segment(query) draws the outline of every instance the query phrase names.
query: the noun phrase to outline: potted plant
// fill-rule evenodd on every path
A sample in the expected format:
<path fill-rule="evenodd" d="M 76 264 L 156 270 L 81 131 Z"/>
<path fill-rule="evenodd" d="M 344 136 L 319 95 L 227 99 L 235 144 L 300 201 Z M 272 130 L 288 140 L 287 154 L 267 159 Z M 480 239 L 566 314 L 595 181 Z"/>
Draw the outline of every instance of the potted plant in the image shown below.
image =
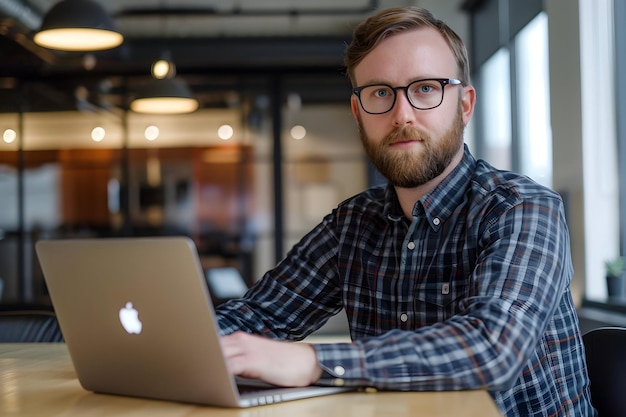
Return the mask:
<path fill-rule="evenodd" d="M 605 261 L 608 296 L 610 300 L 622 300 L 626 294 L 626 258 L 619 256 L 620 257 Z"/>

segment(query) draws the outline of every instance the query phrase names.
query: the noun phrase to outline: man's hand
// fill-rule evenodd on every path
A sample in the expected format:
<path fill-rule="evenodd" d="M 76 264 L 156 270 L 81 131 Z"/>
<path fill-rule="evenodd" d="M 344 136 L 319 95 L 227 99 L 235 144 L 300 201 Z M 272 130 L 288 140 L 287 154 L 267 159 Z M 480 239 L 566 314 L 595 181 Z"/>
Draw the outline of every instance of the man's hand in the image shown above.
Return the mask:
<path fill-rule="evenodd" d="M 260 336 L 248 334 L 244 332 L 236 332 L 221 338 L 221 345 L 229 367 L 234 374 L 242 377 L 260 379 L 273 384 L 283 386 L 304 386 L 312 384 L 320 378 L 322 371 L 318 364 L 314 348 L 310 344 L 271 340 Z"/>

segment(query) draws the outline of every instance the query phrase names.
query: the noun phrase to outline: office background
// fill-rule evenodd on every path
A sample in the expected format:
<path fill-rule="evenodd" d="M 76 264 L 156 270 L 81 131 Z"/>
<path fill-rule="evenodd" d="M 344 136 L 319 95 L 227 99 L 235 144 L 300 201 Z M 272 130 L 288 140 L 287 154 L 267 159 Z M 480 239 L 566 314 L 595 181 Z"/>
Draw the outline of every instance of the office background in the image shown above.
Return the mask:
<path fill-rule="evenodd" d="M 624 81 L 617 76 L 624 69 L 626 4 L 623 0 L 448 0 L 380 1 L 352 0 L 308 2 L 293 0 L 184 1 L 162 0 L 101 2 L 126 40 L 114 50 L 88 53 L 59 52 L 40 47 L 31 40 L 46 12 L 55 4 L 55 0 L 0 0 L 0 208 L 0 303 L 48 304 L 49 300 L 32 246 L 38 238 L 188 234 L 196 241 L 205 267 L 236 266 L 250 284 L 284 255 L 290 247 L 340 201 L 381 180 L 368 163 L 361 148 L 349 107 L 350 84 L 342 70 L 342 54 L 354 25 L 377 8 L 412 4 L 425 7 L 447 22 L 467 41 L 478 98 L 476 114 L 465 135 L 472 152 L 500 168 L 517 170 L 562 193 L 566 204 L 575 270 L 574 297 L 582 311 L 625 313 L 623 297 L 608 297 L 603 262 L 623 253 L 626 181 L 620 181 L 625 160 Z M 176 64 L 176 79 L 186 83 L 200 107 L 190 114 L 168 115 L 143 114 L 128 110 L 131 102 L 150 79 L 151 64 L 162 57 Z M 614 313 L 608 320 L 625 321 Z"/>

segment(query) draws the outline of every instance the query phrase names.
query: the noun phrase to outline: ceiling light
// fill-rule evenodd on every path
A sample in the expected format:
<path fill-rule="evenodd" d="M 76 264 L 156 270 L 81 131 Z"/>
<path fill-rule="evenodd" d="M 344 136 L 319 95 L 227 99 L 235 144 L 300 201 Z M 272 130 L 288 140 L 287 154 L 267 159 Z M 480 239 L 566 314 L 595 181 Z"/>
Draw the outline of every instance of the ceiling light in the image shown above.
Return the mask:
<path fill-rule="evenodd" d="M 303 139 L 306 135 L 306 130 L 303 126 L 299 125 L 296 125 L 292 127 L 290 132 L 293 139 L 299 140 Z"/>
<path fill-rule="evenodd" d="M 164 79 L 152 79 L 138 91 L 136 98 L 131 102 L 130 107 L 132 111 L 140 113 L 159 114 L 174 114 L 189 113 L 197 110 L 199 105 L 197 100 L 192 96 L 191 92 L 185 83 L 181 80 L 174 78 L 166 78 Z"/>
<path fill-rule="evenodd" d="M 91 137 L 93 141 L 98 142 L 102 141 L 105 137 L 106 131 L 105 133 L 105 129 L 99 126 L 98 126 L 93 129 L 91 133 Z"/>
<path fill-rule="evenodd" d="M 229 125 L 226 124 L 221 126 L 218 129 L 218 137 L 223 140 L 228 140 L 232 138 L 234 133 L 234 129 Z"/>
<path fill-rule="evenodd" d="M 9 144 L 15 141 L 15 140 L 17 136 L 16 132 L 12 129 L 6 129 L 3 134 L 3 139 L 5 143 Z"/>
<path fill-rule="evenodd" d="M 175 66 L 172 61 L 165 59 L 159 59 L 153 63 L 151 70 L 151 75 L 152 73 L 153 78 L 161 79 L 166 78 L 171 78 L 175 76 Z"/>
<path fill-rule="evenodd" d="M 156 140 L 158 137 L 160 132 L 159 131 L 158 127 L 153 125 L 147 126 L 144 132 L 144 136 L 147 140 L 152 141 Z"/>
<path fill-rule="evenodd" d="M 93 0 L 62 0 L 49 10 L 43 19 L 41 30 L 34 37 L 34 41 L 41 46 L 52 49 L 70 51 L 93 51 L 109 49 L 119 46 L 123 41 L 123 37 L 119 32 L 115 31 L 113 21 L 103 8 Z"/>

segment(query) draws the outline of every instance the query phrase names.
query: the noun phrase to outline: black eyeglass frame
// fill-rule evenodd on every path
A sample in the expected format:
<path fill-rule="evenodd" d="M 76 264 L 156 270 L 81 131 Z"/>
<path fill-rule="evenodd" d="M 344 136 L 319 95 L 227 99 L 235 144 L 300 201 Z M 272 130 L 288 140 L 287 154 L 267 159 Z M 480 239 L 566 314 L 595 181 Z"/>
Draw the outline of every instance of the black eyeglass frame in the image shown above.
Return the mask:
<path fill-rule="evenodd" d="M 427 78 L 413 81 L 407 85 L 394 87 L 385 83 L 376 83 L 359 86 L 353 88 L 352 93 L 358 98 L 360 106 L 366 113 L 375 115 L 387 113 L 393 109 L 398 95 L 397 90 L 403 90 L 408 101 L 413 108 L 420 110 L 429 110 L 438 107 L 442 104 L 445 94 L 445 87 L 448 85 L 459 85 L 464 86 L 465 84 L 460 80 L 453 78 Z M 426 81 L 436 81 L 440 83 L 442 88 L 442 93 L 440 102 L 437 105 L 425 108 L 422 108 L 415 106 L 408 94 L 409 88 L 411 85 Z M 375 86 L 382 86 L 387 87 L 394 92 L 394 95 L 392 103 L 389 109 L 383 112 L 371 112 L 365 109 L 361 100 L 361 93 L 363 89 Z"/>

